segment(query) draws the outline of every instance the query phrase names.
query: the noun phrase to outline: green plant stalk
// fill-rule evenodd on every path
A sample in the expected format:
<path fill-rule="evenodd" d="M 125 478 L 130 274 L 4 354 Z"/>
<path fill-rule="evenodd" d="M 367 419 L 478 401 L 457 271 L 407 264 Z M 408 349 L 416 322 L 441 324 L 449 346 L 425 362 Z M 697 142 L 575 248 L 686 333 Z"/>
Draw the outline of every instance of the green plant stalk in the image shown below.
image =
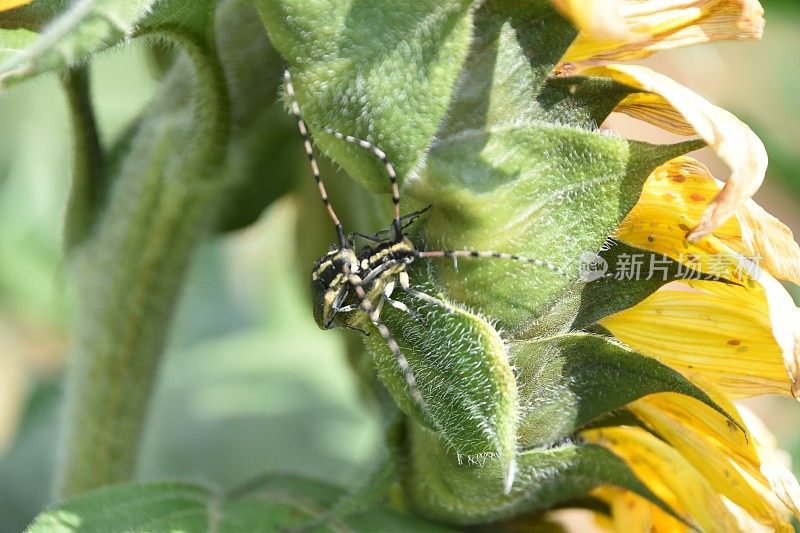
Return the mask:
<path fill-rule="evenodd" d="M 72 126 L 74 149 L 72 186 L 68 203 L 67 215 L 70 219 L 65 222 L 64 246 L 66 255 L 85 237 L 92 223 L 92 219 L 103 200 L 103 193 L 106 189 L 105 176 L 106 171 L 103 151 L 99 137 L 97 124 L 91 98 L 90 79 L 90 70 L 87 64 L 70 69 L 64 76 L 63 83 L 68 102 Z"/>
<path fill-rule="evenodd" d="M 85 233 L 82 243 L 67 257 L 78 295 L 79 311 L 75 326 L 75 344 L 69 358 L 59 466 L 54 487 L 55 497 L 63 500 L 95 487 L 130 480 L 135 472 L 141 438 L 176 303 L 194 247 L 210 225 L 222 185 L 214 169 L 218 168 L 227 140 L 227 97 L 215 52 L 191 41 L 182 40 L 194 65 L 195 81 L 186 62 L 175 67 L 141 124 L 104 204 L 90 226 L 84 223 L 87 217 L 72 212 L 66 221 L 79 220 L 83 225 L 73 230 Z M 88 201 L 72 199 L 71 209 L 84 209 Z M 73 115 L 79 117 L 87 110 L 73 109 Z"/>

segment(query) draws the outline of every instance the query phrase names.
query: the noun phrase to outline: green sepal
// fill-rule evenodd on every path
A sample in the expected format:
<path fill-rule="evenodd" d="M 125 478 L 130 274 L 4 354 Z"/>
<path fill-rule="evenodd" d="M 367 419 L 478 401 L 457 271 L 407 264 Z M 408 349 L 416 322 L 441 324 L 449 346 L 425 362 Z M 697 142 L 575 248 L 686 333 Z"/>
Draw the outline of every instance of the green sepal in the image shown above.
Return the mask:
<path fill-rule="evenodd" d="M 635 400 L 654 393 L 671 392 L 691 397 L 725 416 L 733 424 L 740 426 L 730 415 L 704 392 L 676 371 L 652 358 L 641 355 L 607 338 L 585 333 L 575 333 L 549 339 L 513 343 L 512 348 L 520 389 L 521 416 L 519 432 L 520 445 L 525 448 L 549 445 L 571 435 L 598 417 L 622 407 Z"/>
<path fill-rule="evenodd" d="M 655 434 L 653 430 L 649 427 L 628 409 L 620 409 L 615 411 L 609 412 L 596 418 L 590 423 L 583 427 L 584 430 L 605 428 L 619 426 L 624 426 L 637 427 L 649 432 Z"/>
<path fill-rule="evenodd" d="M 434 277 L 446 290 L 449 297 L 498 320 L 500 326 L 515 336 L 537 326 L 537 321 L 558 305 L 576 281 L 582 256 L 599 250 L 638 200 L 643 184 L 653 169 L 664 162 L 699 146 L 695 141 L 673 145 L 654 145 L 621 139 L 572 128 L 538 123 L 505 129 L 494 134 L 479 132 L 443 139 L 430 150 L 426 167 L 409 190 L 416 198 L 433 205 L 426 226 L 427 248 L 495 250 L 547 261 L 560 268 L 561 273 L 535 265 L 503 260 L 460 260 L 456 268 L 450 261 L 434 262 Z"/>
<path fill-rule="evenodd" d="M 288 531 L 300 527 L 321 515 L 336 502 L 342 493 L 337 487 L 315 481 L 289 476 L 275 476 L 260 480 L 231 494 L 221 495 L 201 485 L 175 482 L 118 485 L 94 490 L 43 512 L 26 531 L 32 533 L 93 531 L 100 532 L 165 533 L 177 531 L 195 532 L 248 533 L 255 531 Z M 381 508 L 375 508 L 362 513 L 337 520 L 313 531 L 346 530 L 364 531 L 377 530 L 392 532 L 418 531 L 443 533 L 450 530 L 421 520 Z"/>
<path fill-rule="evenodd" d="M 431 432 L 421 427 L 413 427 L 411 433 L 411 463 L 406 474 L 405 487 L 413 508 L 423 516 L 460 525 L 469 525 L 497 521 L 527 513 L 546 510 L 567 502 L 584 497 L 600 486 L 611 485 L 629 490 L 647 499 L 682 521 L 682 517 L 647 488 L 636 476 L 622 459 L 601 446 L 577 442 L 563 442 L 549 448 L 524 450 L 518 455 L 517 471 L 511 491 L 507 494 L 495 489 L 504 472 L 496 461 L 488 460 L 474 465 L 451 455 Z"/>
<path fill-rule="evenodd" d="M 457 267 L 443 260 L 433 263 L 434 278 L 449 298 L 498 320 L 498 325 L 512 335 L 529 328 L 559 301 L 577 277 L 577 268 L 582 253 L 597 252 L 638 200 L 645 180 L 656 166 L 698 147 L 697 141 L 658 146 L 594 132 L 595 122 L 628 92 L 629 88 L 596 80 L 583 80 L 582 100 L 606 88 L 609 93 L 604 104 L 593 108 L 577 99 L 555 104 L 579 80 L 568 80 L 566 88 L 549 75 L 574 35 L 572 27 L 546 2 L 485 2 L 476 12 L 473 42 L 451 106 L 417 178 L 409 182 L 406 193 L 419 204 L 432 206 L 424 231 L 428 249 L 476 249 L 512 253 L 549 262 L 560 268 L 563 274 L 533 265 L 500 260 L 461 260 Z M 576 110 L 563 120 L 556 120 L 555 111 L 571 106 Z"/>
<path fill-rule="evenodd" d="M 388 182 L 382 165 L 369 153 L 321 132 L 324 127 L 372 141 L 380 146 L 394 163 L 401 180 L 417 165 L 431 141 L 446 110 L 468 46 L 471 30 L 471 2 L 467 0 L 438 0 L 434 2 L 395 2 L 388 0 L 349 3 L 330 0 L 311 2 L 304 0 L 257 0 L 256 4 L 273 43 L 289 63 L 302 112 L 321 148 L 343 166 L 352 177 L 372 190 L 388 192 Z"/>
<path fill-rule="evenodd" d="M 642 257 L 641 275 L 628 277 L 622 275 L 615 277 L 602 277 L 584 284 L 580 290 L 580 305 L 570 327 L 571 330 L 580 330 L 610 315 L 632 307 L 644 300 L 658 289 L 668 283 L 687 278 L 724 282 L 713 276 L 692 269 L 662 254 L 638 248 L 619 241 L 614 241 L 607 249 L 598 254 L 611 270 L 627 257 Z M 568 294 L 564 301 L 570 299 Z"/>
<path fill-rule="evenodd" d="M 546 113 L 550 122 L 566 124 L 585 129 L 597 129 L 621 101 L 637 89 L 608 78 L 596 78 L 581 76 L 547 78 L 547 83 L 537 97 L 538 103 Z"/>
<path fill-rule="evenodd" d="M 574 28 L 546 1 L 519 2 L 512 0 L 495 0 L 481 3 L 475 11 L 473 36 L 466 61 L 449 109 L 436 138 L 444 138 L 475 130 L 481 131 L 547 119 L 548 113 L 538 105 L 536 98 L 545 85 L 552 70 L 576 34 Z"/>
<path fill-rule="evenodd" d="M 687 278 L 730 283 L 692 269 L 662 254 L 632 246 L 622 241 L 611 239 L 603 250 L 596 254 L 588 254 L 579 269 L 586 278 L 577 280 L 531 328 L 518 336 L 518 338 L 535 338 L 573 331 L 585 330 L 603 318 L 632 307 L 641 302 L 665 284 Z M 632 257 L 640 258 L 639 274 L 616 269 L 620 264 Z"/>
<path fill-rule="evenodd" d="M 397 290 L 393 297 L 408 306 L 417 316 L 412 316 L 385 305 L 381 317 L 409 362 L 424 402 L 424 412 L 414 400 L 395 357 L 380 334 L 373 327 L 364 341 L 371 352 L 380 377 L 402 410 L 415 420 L 435 430 L 441 437 L 452 453 L 472 458 L 497 456 L 505 467 L 511 469 L 516 452 L 518 404 L 516 382 L 503 340 L 493 326 L 481 316 L 443 299 L 442 306 L 420 301 Z M 417 289 L 435 297 L 440 296 L 430 283 L 416 283 Z"/>

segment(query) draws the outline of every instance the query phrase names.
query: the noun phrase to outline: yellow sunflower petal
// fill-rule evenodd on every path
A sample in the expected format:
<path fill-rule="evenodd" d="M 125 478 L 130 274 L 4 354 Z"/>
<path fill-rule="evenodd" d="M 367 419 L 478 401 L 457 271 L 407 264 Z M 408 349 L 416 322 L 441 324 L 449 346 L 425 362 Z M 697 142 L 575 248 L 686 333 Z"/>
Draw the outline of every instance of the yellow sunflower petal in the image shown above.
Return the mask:
<path fill-rule="evenodd" d="M 800 398 L 800 310 L 794 303 L 793 299 L 786 289 L 774 278 L 766 272 L 752 265 L 748 269 L 758 272 L 754 282 L 745 289 L 751 295 L 748 300 L 740 300 L 741 305 L 747 305 L 753 309 L 760 309 L 762 314 L 766 311 L 769 317 L 772 335 L 780 351 L 792 393 L 795 398 Z M 699 281 L 688 282 L 696 288 L 728 300 L 734 300 L 740 297 L 737 287 L 719 283 Z"/>
<path fill-rule="evenodd" d="M 638 247 L 664 254 L 687 263 L 691 258 L 694 268 L 734 280 L 733 273 L 742 266 L 737 261 L 737 254 L 753 259 L 758 266 L 778 278 L 800 283 L 800 247 L 795 241 L 792 231 L 753 201 L 748 200 L 737 213 L 713 232 L 713 236 L 691 243 L 685 240 L 686 229 L 698 221 L 711 200 L 719 191 L 721 186 L 704 165 L 690 157 L 681 156 L 658 167 L 646 181 L 639 201 L 620 226 L 615 236 Z"/>
<path fill-rule="evenodd" d="M 750 434 L 750 429 L 739 410 L 721 388 L 697 372 L 688 372 L 688 379 L 700 388 L 738 424 L 745 428 L 746 433 L 715 410 L 705 407 L 699 408 L 696 400 L 680 395 L 665 393 L 651 395 L 631 405 L 638 410 L 640 414 L 654 409 L 667 414 L 687 429 L 701 436 L 721 454 L 729 458 L 750 475 L 762 482 L 767 481 L 760 473 L 760 461 L 758 451 L 754 440 Z"/>
<path fill-rule="evenodd" d="M 792 528 L 783 515 L 787 512 L 774 496 L 769 498 L 768 483 L 759 470 L 760 461 L 753 445 L 745 436 L 741 430 L 717 412 L 693 399 L 674 393 L 663 393 L 649 396 L 631 404 L 628 408 L 648 425 L 651 429 L 675 448 L 701 473 L 714 489 L 740 507 L 760 523 L 771 526 L 775 531 L 792 532 Z M 748 477 L 735 466 L 739 461 L 754 477 Z M 736 413 L 734 405 L 728 405 L 726 410 L 732 415 Z"/>
<path fill-rule="evenodd" d="M 723 188 L 708 205 L 699 223 L 687 234 L 690 240 L 699 239 L 721 225 L 743 205 L 757 190 L 764 178 L 768 159 L 763 144 L 750 128 L 727 111 L 712 104 L 697 94 L 666 76 L 639 65 L 611 65 L 583 70 L 584 75 L 614 78 L 645 92 L 629 95 L 615 110 L 680 133 L 686 133 L 692 130 L 706 141 L 731 170 L 731 174 Z"/>
<path fill-rule="evenodd" d="M 683 373 L 696 372 L 702 374 L 736 398 L 773 393 L 791 395 L 795 392 L 794 379 L 797 364 L 796 319 L 796 309 L 787 317 L 788 305 L 781 295 L 771 294 L 778 289 L 772 285 L 768 291 L 758 284 L 752 287 L 714 282 L 691 281 L 668 284 L 634 307 L 603 319 L 600 324 L 625 344 L 640 352 L 654 357 Z M 762 272 L 765 279 L 770 277 Z"/>
<path fill-rule="evenodd" d="M 655 494 L 679 512 L 684 511 L 706 531 L 739 531 L 736 521 L 714 489 L 703 477 L 675 448 L 640 428 L 620 426 L 584 431 L 580 435 L 588 441 L 602 445 L 624 459 L 640 480 Z"/>
<path fill-rule="evenodd" d="M 632 531 L 652 531 L 652 513 L 647 501 L 639 498 L 635 494 L 621 488 L 610 486 L 603 486 L 593 491 L 591 496 L 607 504 L 610 509 L 610 524 L 604 523 L 607 529 L 619 532 L 625 529 Z"/>
<path fill-rule="evenodd" d="M 561 0 L 555 3 L 574 22 L 580 33 L 566 53 L 563 62 L 615 61 L 640 59 L 662 50 L 721 40 L 740 39 L 760 39 L 763 32 L 763 10 L 757 0 L 652 0 L 645 2 L 638 0 L 626 0 L 614 3 L 613 9 L 608 8 L 609 1 L 602 2 L 586 0 L 569 2 Z M 599 11 L 603 17 L 593 24 L 589 17 Z M 594 29 L 598 25 L 611 28 L 615 31 L 600 32 Z M 605 7 L 609 10 L 604 13 L 600 10 Z M 613 26 L 607 21 L 614 20 Z"/>
<path fill-rule="evenodd" d="M 556 8 L 566 17 L 583 33 L 595 39 L 623 39 L 628 33 L 628 26 L 621 12 L 622 0 L 552 0 Z"/>
<path fill-rule="evenodd" d="M 9 10 L 29 3 L 33 0 L 0 0 L 0 11 Z"/>

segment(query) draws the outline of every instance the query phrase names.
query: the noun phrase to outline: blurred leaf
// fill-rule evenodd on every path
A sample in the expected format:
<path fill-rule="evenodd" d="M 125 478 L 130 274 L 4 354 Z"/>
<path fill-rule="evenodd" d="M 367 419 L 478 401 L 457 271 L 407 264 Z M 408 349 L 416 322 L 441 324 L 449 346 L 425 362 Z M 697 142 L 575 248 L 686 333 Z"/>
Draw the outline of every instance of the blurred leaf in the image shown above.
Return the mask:
<path fill-rule="evenodd" d="M 18 9 L 0 13 L 0 61 L 0 89 L 47 72 L 58 70 L 81 63 L 94 54 L 129 40 L 135 36 L 161 31 L 171 35 L 182 35 L 197 43 L 205 41 L 215 2 L 210 0 L 87 0 L 68 2 L 62 0 L 40 0 Z"/>
<path fill-rule="evenodd" d="M 341 493 L 339 489 L 316 482 L 290 477 L 275 477 L 264 479 L 235 494 L 221 496 L 202 486 L 185 483 L 157 483 L 142 485 L 122 485 L 95 490 L 58 506 L 40 515 L 27 531 L 31 533 L 82 531 L 164 533 L 175 531 L 212 531 L 222 533 L 230 532 L 275 531 L 301 526 L 322 513 L 333 504 Z M 346 528 L 363 531 L 376 526 L 387 532 L 398 531 L 443 532 L 447 529 L 425 523 L 421 520 L 380 509 L 375 509 L 368 512 L 343 519 L 323 530 Z"/>
<path fill-rule="evenodd" d="M 353 395 L 353 377 L 348 373 L 334 339 L 317 332 L 313 323 L 299 324 L 300 306 L 294 302 L 294 308 L 280 310 L 295 317 L 289 324 L 253 327 L 185 349 L 170 353 L 161 376 L 163 385 L 155 397 L 139 470 L 139 480 L 154 480 L 166 477 L 202 479 L 221 487 L 232 487 L 258 471 L 291 471 L 321 479 L 340 482 L 351 479 L 360 464 L 369 459 L 376 437 L 376 425 Z M 183 316 L 181 331 L 191 327 L 193 314 Z M 292 287 L 292 296 L 299 297 L 296 287 Z"/>
<path fill-rule="evenodd" d="M 111 46 L 130 37 L 134 32 L 136 25 L 152 6 L 154 0 L 88 0 L 66 4 L 60 0 L 53 0 L 49 2 L 40 1 L 20 9 L 0 14 L 0 27 L 5 29 L 0 32 L 0 47 L 17 51 L 0 64 L 0 88 L 45 72 L 60 69 L 81 61 L 93 53 Z M 20 46 L 19 40 L 12 37 L 20 35 L 20 24 L 42 30 L 31 46 Z M 47 21 L 33 19 L 31 15 L 38 14 L 51 17 L 54 11 L 59 13 L 56 17 Z M 41 5 L 46 3 L 50 9 L 44 9 Z"/>
<path fill-rule="evenodd" d="M 217 10 L 216 35 L 219 57 L 225 73 L 231 105 L 231 137 L 222 171 L 227 184 L 215 229 L 222 231 L 232 231 L 251 225 L 270 203 L 288 191 L 293 183 L 294 169 L 308 163 L 300 153 L 294 158 L 291 148 L 300 145 L 295 122 L 279 105 L 278 89 L 284 68 L 282 59 L 270 43 L 256 11 L 250 3 L 242 0 L 229 0 L 221 3 Z"/>
<path fill-rule="evenodd" d="M 4 479 L 0 486 L 0 533 L 16 533 L 23 530 L 40 510 L 48 504 L 55 459 L 53 451 L 53 443 L 57 438 L 58 421 L 62 396 L 60 388 L 55 382 L 42 382 L 36 386 L 29 396 L 23 418 L 13 445 L 0 459 L 0 478 Z"/>

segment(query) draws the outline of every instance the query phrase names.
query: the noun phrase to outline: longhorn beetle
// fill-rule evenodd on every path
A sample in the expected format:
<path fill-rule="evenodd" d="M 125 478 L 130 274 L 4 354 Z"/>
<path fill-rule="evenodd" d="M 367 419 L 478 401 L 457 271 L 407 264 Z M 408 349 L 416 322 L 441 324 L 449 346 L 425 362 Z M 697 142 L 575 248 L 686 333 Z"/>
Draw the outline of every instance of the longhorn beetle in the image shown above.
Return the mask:
<path fill-rule="evenodd" d="M 289 70 L 284 73 L 286 94 L 298 126 L 322 202 L 334 224 L 338 237 L 338 244 L 331 245 L 331 249 L 315 263 L 312 273 L 312 287 L 315 321 L 321 329 L 344 327 L 354 329 L 342 316 L 348 313 L 364 312 L 391 350 L 403 375 L 410 394 L 422 412 L 426 412 L 425 403 L 418 387 L 414 373 L 395 339 L 381 319 L 382 306 L 387 304 L 417 319 L 416 314 L 404 304 L 392 298 L 392 293 L 398 287 L 416 299 L 450 310 L 444 302 L 411 286 L 407 268 L 418 259 L 493 258 L 525 262 L 566 275 L 561 269 L 550 263 L 539 259 L 492 251 L 460 250 L 419 250 L 405 234 L 404 229 L 425 210 L 401 216 L 399 188 L 395 169 L 384 151 L 370 142 L 326 128 L 322 130 L 339 139 L 369 151 L 381 161 L 389 178 L 394 209 L 391 227 L 373 236 L 357 233 L 345 234 L 344 229 L 329 200 L 314 153 L 308 128 L 301 114 Z M 359 250 L 355 245 L 355 235 L 374 243 Z"/>

